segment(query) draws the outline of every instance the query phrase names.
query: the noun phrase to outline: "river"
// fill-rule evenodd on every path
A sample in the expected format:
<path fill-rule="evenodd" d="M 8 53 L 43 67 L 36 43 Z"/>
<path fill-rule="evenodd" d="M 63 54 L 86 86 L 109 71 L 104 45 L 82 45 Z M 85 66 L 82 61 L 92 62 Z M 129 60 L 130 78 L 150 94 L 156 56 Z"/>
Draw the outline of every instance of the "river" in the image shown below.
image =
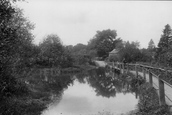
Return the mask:
<path fill-rule="evenodd" d="M 111 71 L 107 70 L 103 68 L 97 68 L 99 69 L 92 70 L 87 72 L 74 75 L 69 77 L 73 79 L 73 81 L 68 87 L 64 89 L 61 95 L 61 97 L 56 100 L 51 104 L 49 106 L 47 110 L 43 111 L 42 115 L 119 115 L 123 113 L 126 113 L 137 108 L 138 99 L 136 99 L 135 93 L 131 90 L 127 80 L 124 79 L 119 75 Z"/>

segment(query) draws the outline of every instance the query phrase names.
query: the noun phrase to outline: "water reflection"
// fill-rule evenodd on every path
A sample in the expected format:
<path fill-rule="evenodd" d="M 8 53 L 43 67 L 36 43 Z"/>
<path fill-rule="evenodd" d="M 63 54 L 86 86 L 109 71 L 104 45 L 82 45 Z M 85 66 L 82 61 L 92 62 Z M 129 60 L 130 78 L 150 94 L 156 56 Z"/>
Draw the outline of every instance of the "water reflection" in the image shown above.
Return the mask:
<path fill-rule="evenodd" d="M 114 113 L 114 115 L 124 112 L 124 113 L 134 109 L 138 101 L 133 94 L 130 93 L 130 85 L 129 85 L 127 80 L 120 75 L 115 74 L 113 71 L 106 70 L 103 68 L 97 68 L 99 69 L 92 70 L 71 76 L 62 76 L 57 78 L 56 81 L 51 82 L 58 83 L 58 87 L 62 87 L 62 88 L 61 92 L 58 92 L 61 98 L 59 98 L 55 101 L 49 107 L 42 115 L 61 115 L 59 114 L 68 115 L 92 115 L 102 111 L 109 111 L 113 113 Z"/>
<path fill-rule="evenodd" d="M 72 76 L 68 75 L 55 75 L 47 72 L 46 75 L 41 73 L 40 71 L 41 69 L 34 69 L 31 71 L 29 71 L 25 80 L 25 82 L 27 85 L 30 91 L 30 96 L 27 97 L 32 97 L 33 103 L 30 104 L 33 105 L 28 108 L 31 108 L 29 113 L 28 111 L 28 115 L 31 112 L 37 115 L 39 115 L 35 113 L 38 113 L 44 109 L 46 109 L 47 104 L 48 105 L 51 105 L 55 103 L 59 103 L 61 100 L 65 89 L 67 89 L 69 85 L 71 85 L 73 82 L 74 81 Z M 44 70 L 44 69 L 41 70 L 45 71 Z"/>
<path fill-rule="evenodd" d="M 130 92 L 129 88 L 129 84 L 127 80 L 120 75 L 117 74 L 112 71 L 107 71 L 107 70 L 103 68 L 99 68 L 94 70 L 88 71 L 89 72 L 84 74 L 86 75 L 80 74 L 79 73 L 76 77 L 80 83 L 84 83 L 88 82 L 89 85 L 94 88 L 96 93 L 97 93 L 97 96 L 111 97 L 117 96 L 116 95 L 116 93 L 121 93 L 121 92 L 125 94 L 125 93 L 129 93 Z"/>

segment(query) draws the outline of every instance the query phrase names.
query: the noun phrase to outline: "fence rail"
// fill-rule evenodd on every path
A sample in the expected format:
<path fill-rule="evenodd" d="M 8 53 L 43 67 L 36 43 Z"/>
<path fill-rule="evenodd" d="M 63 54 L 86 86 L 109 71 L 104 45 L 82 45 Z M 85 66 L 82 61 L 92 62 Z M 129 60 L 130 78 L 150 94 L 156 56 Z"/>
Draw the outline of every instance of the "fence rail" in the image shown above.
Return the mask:
<path fill-rule="evenodd" d="M 158 91 L 159 97 L 159 101 L 160 105 L 162 105 L 166 104 L 166 102 L 165 97 L 169 99 L 169 101 L 171 101 L 172 103 L 172 96 L 171 99 L 165 94 L 165 85 L 169 86 L 172 90 L 172 71 L 170 70 L 154 67 L 141 64 L 131 64 L 117 63 L 113 63 L 113 61 L 110 65 L 114 67 L 118 67 L 120 71 L 123 71 L 123 73 L 127 73 L 132 70 L 133 71 L 137 72 L 135 74 L 137 78 L 139 74 L 139 72 L 142 72 L 143 73 L 143 77 L 146 81 L 146 74 L 148 74 L 149 82 L 153 87 L 154 82 L 153 81 L 153 77 L 155 77 L 158 81 L 158 85 L 159 93 Z"/>

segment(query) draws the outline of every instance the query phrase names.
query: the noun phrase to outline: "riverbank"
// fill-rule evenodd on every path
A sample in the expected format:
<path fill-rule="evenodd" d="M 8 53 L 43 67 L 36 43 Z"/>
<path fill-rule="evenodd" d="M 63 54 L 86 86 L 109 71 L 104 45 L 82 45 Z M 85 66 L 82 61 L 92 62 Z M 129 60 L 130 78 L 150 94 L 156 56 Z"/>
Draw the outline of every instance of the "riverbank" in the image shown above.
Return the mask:
<path fill-rule="evenodd" d="M 139 98 L 139 102 L 137 106 L 137 109 L 126 114 L 127 115 L 171 115 L 172 113 L 170 111 L 170 107 L 167 105 L 160 106 L 159 102 L 158 93 L 157 95 L 157 90 L 153 87 L 141 77 L 135 78 L 134 74 L 130 73 L 128 75 L 132 77 L 131 83 L 132 81 L 131 87 L 133 87 L 137 90 Z"/>

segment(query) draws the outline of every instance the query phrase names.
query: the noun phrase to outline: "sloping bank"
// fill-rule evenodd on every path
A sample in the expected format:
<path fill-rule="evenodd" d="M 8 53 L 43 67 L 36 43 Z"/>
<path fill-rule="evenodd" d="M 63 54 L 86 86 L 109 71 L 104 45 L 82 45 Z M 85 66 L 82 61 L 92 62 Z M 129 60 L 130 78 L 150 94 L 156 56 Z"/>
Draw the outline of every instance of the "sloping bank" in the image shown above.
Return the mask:
<path fill-rule="evenodd" d="M 172 115 L 172 113 L 170 111 L 170 107 L 168 105 L 160 106 L 157 92 L 155 88 L 153 87 L 141 77 L 135 78 L 133 74 L 132 73 L 128 73 L 130 74 L 127 74 L 127 76 L 131 76 L 132 80 L 131 78 L 131 86 L 137 93 L 138 91 L 139 100 L 139 104 L 138 102 L 137 109 L 134 111 L 132 111 L 126 114 L 127 115 Z"/>

